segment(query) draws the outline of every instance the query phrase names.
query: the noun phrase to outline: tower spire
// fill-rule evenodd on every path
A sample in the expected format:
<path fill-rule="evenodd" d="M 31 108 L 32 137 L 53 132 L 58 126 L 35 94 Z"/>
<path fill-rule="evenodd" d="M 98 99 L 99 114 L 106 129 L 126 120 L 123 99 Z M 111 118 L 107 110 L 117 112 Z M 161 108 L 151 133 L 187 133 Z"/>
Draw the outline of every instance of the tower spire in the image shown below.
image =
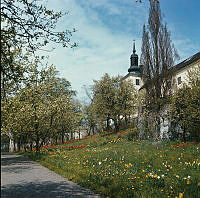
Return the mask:
<path fill-rule="evenodd" d="M 130 58 L 130 68 L 128 70 L 129 74 L 131 71 L 131 73 L 139 75 L 140 71 L 139 72 L 138 61 L 138 55 L 136 53 L 135 40 L 133 40 L 133 52 Z"/>
<path fill-rule="evenodd" d="M 133 53 L 135 54 L 136 53 L 135 44 L 135 40 L 133 40 Z"/>

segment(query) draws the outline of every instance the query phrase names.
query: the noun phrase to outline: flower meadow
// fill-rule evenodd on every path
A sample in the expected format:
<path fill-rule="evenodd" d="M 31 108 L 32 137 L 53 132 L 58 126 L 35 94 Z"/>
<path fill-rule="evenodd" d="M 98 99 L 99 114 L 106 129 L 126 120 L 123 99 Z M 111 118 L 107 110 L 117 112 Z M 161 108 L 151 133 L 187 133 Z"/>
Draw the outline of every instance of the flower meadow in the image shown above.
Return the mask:
<path fill-rule="evenodd" d="M 162 142 L 154 144 L 153 142 L 145 141 L 129 141 L 120 134 L 120 136 L 116 134 L 105 136 L 99 134 L 85 139 L 68 142 L 64 144 L 43 147 L 42 151 L 38 158 L 34 152 L 27 154 L 31 157 L 43 165 L 72 181 L 82 186 L 90 189 L 104 197 L 123 198 L 131 197 L 136 198 L 163 198 L 167 197 L 182 198 L 200 198 L 200 144 L 193 142 L 184 143 L 178 142 Z"/>

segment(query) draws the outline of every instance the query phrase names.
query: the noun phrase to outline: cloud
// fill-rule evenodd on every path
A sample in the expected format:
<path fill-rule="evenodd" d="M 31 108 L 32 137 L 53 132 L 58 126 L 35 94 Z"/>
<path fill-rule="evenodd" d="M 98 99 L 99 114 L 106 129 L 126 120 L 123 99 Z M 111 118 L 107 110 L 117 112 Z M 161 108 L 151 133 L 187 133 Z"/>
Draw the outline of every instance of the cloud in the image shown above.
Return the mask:
<path fill-rule="evenodd" d="M 63 19 L 59 24 L 63 28 L 77 28 L 78 30 L 73 36 L 73 40 L 78 41 L 79 47 L 72 49 L 66 49 L 56 46 L 56 50 L 51 53 L 49 61 L 56 65 L 62 77 L 64 77 L 72 83 L 72 87 L 79 92 L 78 96 L 79 98 L 83 97 L 84 91 L 82 88 L 84 84 L 87 86 L 93 84 L 93 80 L 99 80 L 104 73 L 108 73 L 111 75 L 126 75 L 129 67 L 129 58 L 132 51 L 132 43 L 133 37 L 136 41 L 136 45 L 140 48 L 141 40 L 136 33 L 132 34 L 124 30 L 116 32 L 109 26 L 105 23 L 100 15 L 101 13 L 94 9 L 101 7 L 105 8 L 112 15 L 120 15 L 125 11 L 111 1 L 96 1 L 88 0 L 90 1 L 62 0 L 58 0 L 56 1 L 50 1 L 49 6 L 58 10 L 64 7 L 70 10 L 70 14 Z"/>
<path fill-rule="evenodd" d="M 107 11 L 109 15 L 120 15 L 121 13 L 121 11 L 119 7 L 115 6 L 112 2 L 112 1 L 105 0 L 97 1 L 91 0 L 87 0 L 87 6 L 90 6 L 92 8 L 98 8 L 102 9 L 102 8 L 106 10 Z"/>
<path fill-rule="evenodd" d="M 185 38 L 182 36 L 181 35 L 179 39 L 174 39 L 173 43 L 174 43 L 175 46 L 178 51 L 180 58 L 179 62 L 180 62 L 186 59 L 191 56 L 200 51 L 199 48 L 200 50 L 200 45 L 199 43 L 195 43 L 190 39 L 189 38 Z"/>
<path fill-rule="evenodd" d="M 129 0 L 55 0 L 49 0 L 47 5 L 51 8 L 57 10 L 64 10 L 69 11 L 69 15 L 63 18 L 58 24 L 58 29 L 69 29 L 76 28 L 77 32 L 73 34 L 72 41 L 78 42 L 79 46 L 73 49 L 64 49 L 56 45 L 56 50 L 49 54 L 50 58 L 49 62 L 56 65 L 62 77 L 64 77 L 72 83 L 72 88 L 78 91 L 78 98 L 80 99 L 85 97 L 83 85 L 89 86 L 89 85 L 93 84 L 93 80 L 99 80 L 104 73 L 112 75 L 126 75 L 129 67 L 129 58 L 132 52 L 132 39 L 136 40 L 137 53 L 140 54 L 142 31 L 143 24 L 147 21 L 148 13 L 148 1 L 142 4 Z M 195 51 L 200 46 L 196 44 L 192 44 L 191 39 L 186 39 L 180 32 L 178 35 L 174 25 L 170 22 L 172 29 L 172 38 L 175 45 L 179 52 L 180 56 L 186 58 L 191 55 L 191 51 Z"/>
<path fill-rule="evenodd" d="M 180 57 L 180 60 L 176 62 L 180 62 L 184 60 L 198 52 L 199 52 L 200 48 L 200 43 L 193 38 L 192 37 L 187 37 L 180 29 L 180 28 L 182 25 L 175 22 L 170 22 L 168 25 L 168 29 L 171 33 L 171 38 L 172 42 L 177 50 Z"/>

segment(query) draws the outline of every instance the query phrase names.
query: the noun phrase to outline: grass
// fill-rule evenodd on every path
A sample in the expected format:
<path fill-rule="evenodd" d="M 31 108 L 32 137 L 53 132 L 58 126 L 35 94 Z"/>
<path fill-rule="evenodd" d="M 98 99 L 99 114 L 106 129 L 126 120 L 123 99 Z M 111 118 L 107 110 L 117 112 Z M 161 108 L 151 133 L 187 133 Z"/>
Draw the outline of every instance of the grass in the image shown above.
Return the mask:
<path fill-rule="evenodd" d="M 90 138 L 59 145 L 48 148 L 43 148 L 39 156 L 34 153 L 25 153 L 30 157 L 45 166 L 70 180 L 75 182 L 82 186 L 90 189 L 104 197 L 123 198 L 148 198 L 158 198 L 173 197 L 196 198 L 200 197 L 200 144 L 193 143 L 169 142 L 163 142 L 159 144 L 154 144 L 147 141 L 128 141 L 126 137 L 126 130 L 117 134 L 101 134 L 93 136 Z"/>

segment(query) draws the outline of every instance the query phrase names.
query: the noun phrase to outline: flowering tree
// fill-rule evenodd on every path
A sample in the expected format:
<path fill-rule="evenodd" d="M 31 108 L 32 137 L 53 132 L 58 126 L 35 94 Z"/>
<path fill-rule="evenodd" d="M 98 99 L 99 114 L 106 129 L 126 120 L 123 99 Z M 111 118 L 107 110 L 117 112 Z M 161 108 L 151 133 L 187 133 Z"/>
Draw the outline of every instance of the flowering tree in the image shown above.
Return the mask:
<path fill-rule="evenodd" d="M 76 103 L 74 103 L 72 97 L 75 93 L 71 90 L 70 83 L 64 79 L 61 79 L 56 76 L 57 73 L 54 67 L 49 67 L 40 71 L 37 69 L 37 65 L 29 66 L 29 75 L 25 81 L 21 89 L 19 89 L 17 93 L 3 101 L 2 106 L 2 132 L 9 135 L 18 142 L 19 150 L 21 143 L 26 144 L 36 144 L 36 150 L 39 151 L 41 146 L 49 142 L 56 141 L 58 138 L 63 140 L 66 133 L 73 133 L 78 124 L 78 113 L 76 110 Z"/>
<path fill-rule="evenodd" d="M 99 81 L 95 81 L 95 83 L 93 87 L 93 108 L 95 113 L 101 122 L 106 120 L 106 128 L 110 130 L 110 123 L 111 119 L 114 123 L 115 129 L 115 131 L 118 131 L 123 119 L 127 118 L 127 116 L 132 115 L 134 110 L 135 98 L 134 99 L 135 94 L 135 90 L 133 85 L 131 82 L 122 80 L 122 77 L 119 76 L 115 77 L 111 77 L 107 74 L 105 74 Z"/>
<path fill-rule="evenodd" d="M 39 50 L 43 50 L 49 43 L 56 43 L 60 44 L 64 47 L 74 47 L 78 44 L 71 42 L 71 37 L 75 29 L 69 29 L 61 31 L 57 31 L 56 25 L 60 18 L 67 14 L 63 12 L 57 12 L 50 10 L 41 3 L 43 1 L 33 0 L 2 0 L 1 3 L 1 69 L 1 88 L 3 89 L 5 85 L 14 80 L 15 82 L 19 81 L 22 76 L 23 70 L 24 72 L 23 63 L 28 61 L 24 60 L 25 59 L 35 55 L 35 51 Z M 28 51 L 29 56 L 25 56 Z M 19 63 L 21 64 L 16 64 L 16 62 Z"/>

